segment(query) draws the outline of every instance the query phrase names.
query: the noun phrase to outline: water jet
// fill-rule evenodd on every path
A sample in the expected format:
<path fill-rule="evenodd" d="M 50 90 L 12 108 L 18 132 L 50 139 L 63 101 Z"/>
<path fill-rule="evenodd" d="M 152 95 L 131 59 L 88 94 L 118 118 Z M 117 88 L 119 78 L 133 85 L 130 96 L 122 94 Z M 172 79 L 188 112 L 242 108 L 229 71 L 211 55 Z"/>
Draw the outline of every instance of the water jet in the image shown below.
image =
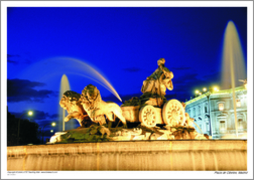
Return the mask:
<path fill-rule="evenodd" d="M 60 87 L 59 100 L 59 102 L 62 97 L 64 93 L 65 92 L 71 89 L 70 86 L 69 81 L 66 75 L 64 74 L 63 73 L 61 80 Z M 65 131 L 66 130 L 65 125 L 64 119 L 66 115 L 66 110 L 62 109 L 59 105 L 59 115 L 60 117 L 59 120 L 60 118 L 59 122 L 60 120 L 59 125 L 63 124 L 62 125 L 62 131 Z M 69 124 L 69 128 L 67 129 L 71 129 L 75 128 L 73 126 L 73 122 L 69 123 L 67 124 Z"/>
<path fill-rule="evenodd" d="M 246 79 L 247 74 L 246 71 L 244 58 L 241 44 L 236 27 L 233 21 L 229 21 L 227 24 L 224 35 L 223 54 L 223 72 L 222 76 L 223 82 L 222 84 L 224 87 L 230 85 L 231 83 L 233 101 L 234 113 L 235 122 L 236 136 L 238 139 L 238 123 L 236 105 L 236 96 L 235 91 L 236 83 L 239 83 L 239 79 Z"/>

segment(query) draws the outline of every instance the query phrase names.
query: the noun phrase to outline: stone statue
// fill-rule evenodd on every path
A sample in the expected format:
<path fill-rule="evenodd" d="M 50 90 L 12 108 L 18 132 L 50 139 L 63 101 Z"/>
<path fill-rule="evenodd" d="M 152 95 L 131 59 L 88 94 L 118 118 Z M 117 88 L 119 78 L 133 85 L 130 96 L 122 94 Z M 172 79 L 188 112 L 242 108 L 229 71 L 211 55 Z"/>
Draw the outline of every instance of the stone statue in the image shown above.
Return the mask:
<path fill-rule="evenodd" d="M 71 119 L 75 119 L 79 122 L 80 126 L 84 127 L 87 123 L 86 121 L 91 121 L 87 114 L 83 108 L 83 107 L 80 103 L 79 98 L 80 100 L 80 94 L 77 93 L 73 91 L 66 91 L 63 95 L 59 103 L 62 108 L 66 110 L 67 110 L 68 114 L 64 119 L 65 122 L 67 122 Z"/>
<path fill-rule="evenodd" d="M 151 75 L 144 81 L 142 86 L 141 91 L 144 94 L 140 97 L 141 99 L 141 103 L 144 104 L 144 103 L 150 105 L 160 107 L 167 101 L 165 97 L 167 88 L 169 90 L 173 90 L 173 82 L 172 84 L 173 73 L 167 69 L 164 65 L 165 64 L 165 60 L 164 58 L 160 58 L 157 62 L 158 63 L 158 67 L 152 75 Z"/>
<path fill-rule="evenodd" d="M 160 58 L 157 62 L 158 63 L 158 67 L 153 74 L 148 77 L 147 78 L 144 82 L 143 80 L 143 85 L 141 89 L 141 92 L 144 93 L 150 93 L 151 95 L 155 94 L 161 96 L 165 96 L 166 92 L 166 89 L 171 90 L 173 90 L 173 82 L 172 84 L 173 73 L 167 69 L 164 65 L 165 64 L 165 60 L 164 58 Z"/>
<path fill-rule="evenodd" d="M 106 102 L 102 100 L 99 90 L 94 86 L 90 84 L 91 85 L 86 86 L 82 92 L 81 96 L 80 101 L 84 109 L 93 122 L 99 123 L 101 125 L 106 123 L 105 119 L 105 115 L 109 121 L 114 121 L 116 116 L 122 121 L 124 125 L 126 125 L 126 121 L 124 117 L 122 115 L 122 111 L 120 107 L 115 103 L 111 102 Z"/>

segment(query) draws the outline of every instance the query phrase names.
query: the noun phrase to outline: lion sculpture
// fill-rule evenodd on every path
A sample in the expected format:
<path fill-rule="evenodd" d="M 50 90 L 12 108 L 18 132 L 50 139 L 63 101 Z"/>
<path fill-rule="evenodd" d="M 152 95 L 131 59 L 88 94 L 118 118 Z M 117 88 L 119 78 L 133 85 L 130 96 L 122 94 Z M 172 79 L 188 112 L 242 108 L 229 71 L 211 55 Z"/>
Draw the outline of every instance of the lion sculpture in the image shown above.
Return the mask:
<path fill-rule="evenodd" d="M 101 125 L 106 123 L 105 120 L 104 115 L 106 116 L 109 121 L 114 121 L 116 116 L 120 119 L 122 123 L 126 126 L 126 121 L 124 117 L 122 115 L 122 111 L 120 107 L 115 103 L 111 102 L 106 102 L 102 100 L 99 90 L 94 86 L 91 84 L 87 85 L 82 92 L 81 96 L 80 101 L 84 109 L 93 122 L 98 123 Z M 113 117 L 114 115 L 114 119 Z"/>
<path fill-rule="evenodd" d="M 67 122 L 71 119 L 75 119 L 79 122 L 80 126 L 84 127 L 85 126 L 90 123 L 87 122 L 90 120 L 87 114 L 83 108 L 83 107 L 80 103 L 79 98 L 80 100 L 80 94 L 77 93 L 73 91 L 66 91 L 63 95 L 59 103 L 62 108 L 66 110 L 67 110 L 68 114 L 64 119 L 65 122 Z"/>

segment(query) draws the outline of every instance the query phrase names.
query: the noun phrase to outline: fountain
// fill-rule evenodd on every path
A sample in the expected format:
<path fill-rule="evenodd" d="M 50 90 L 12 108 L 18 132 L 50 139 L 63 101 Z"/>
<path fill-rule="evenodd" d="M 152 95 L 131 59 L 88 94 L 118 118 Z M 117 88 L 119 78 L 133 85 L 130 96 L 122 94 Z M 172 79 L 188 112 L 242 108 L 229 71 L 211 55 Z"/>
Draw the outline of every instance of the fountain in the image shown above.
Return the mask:
<path fill-rule="evenodd" d="M 231 81 L 231 85 L 232 91 L 233 100 L 234 114 L 235 119 L 236 139 L 238 136 L 238 125 L 237 116 L 236 105 L 235 84 L 241 79 L 246 79 L 246 75 L 247 75 L 245 67 L 243 54 L 242 52 L 242 48 L 238 34 L 235 25 L 233 21 L 229 21 L 226 27 L 226 29 L 224 35 L 223 56 L 223 78 L 222 76 L 224 88 Z"/>
<path fill-rule="evenodd" d="M 60 90 L 59 96 L 59 100 L 60 100 L 64 93 L 65 92 L 71 89 L 70 86 L 67 76 L 64 74 L 61 79 Z M 62 124 L 62 131 L 65 131 L 65 124 L 64 119 L 66 115 L 66 110 L 65 110 L 60 107 L 59 108 L 59 112 L 60 118 L 59 122 L 60 120 L 59 124 Z M 75 123 L 71 122 L 67 125 L 70 126 L 66 129 L 72 129 L 74 128 L 74 124 Z"/>
<path fill-rule="evenodd" d="M 8 161 L 7 166 L 8 170 L 22 171 L 43 170 L 52 171 L 65 170 L 164 170 L 171 171 L 180 170 L 184 171 L 201 170 L 209 170 L 215 171 L 222 170 L 226 171 L 233 170 L 247 170 L 247 140 L 209 140 L 208 136 L 198 133 L 193 126 L 193 120 L 185 110 L 185 104 L 175 99 L 168 100 L 165 98 L 166 90 L 173 90 L 173 73 L 165 67 L 165 59 L 162 58 L 157 61 L 158 67 L 153 74 L 148 77 L 143 83 L 141 90 L 143 94 L 139 97 L 134 97 L 119 106 L 115 103 L 103 101 L 99 90 L 93 85 L 88 85 L 79 93 L 69 90 L 64 92 L 59 104 L 63 108 L 67 110 L 68 114 L 65 118 L 65 122 L 75 118 L 80 124 L 80 128 L 65 131 L 62 133 L 57 133 L 51 137 L 50 143 L 43 145 L 8 147 L 7 152 Z M 110 123 L 119 120 L 120 126 L 111 127 Z M 129 128 L 128 126 L 133 123 L 138 123 L 136 127 Z"/>

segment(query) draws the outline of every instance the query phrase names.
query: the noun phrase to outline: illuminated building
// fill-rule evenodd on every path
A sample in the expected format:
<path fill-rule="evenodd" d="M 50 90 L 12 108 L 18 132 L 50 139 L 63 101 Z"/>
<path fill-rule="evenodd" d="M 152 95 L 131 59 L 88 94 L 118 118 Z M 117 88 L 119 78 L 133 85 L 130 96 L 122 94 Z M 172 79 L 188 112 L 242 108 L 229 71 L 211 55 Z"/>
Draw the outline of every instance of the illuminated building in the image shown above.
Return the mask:
<path fill-rule="evenodd" d="M 234 137 L 236 134 L 235 120 L 234 113 L 234 109 L 232 93 L 232 89 L 224 90 L 213 91 L 211 90 L 186 102 L 186 112 L 189 113 L 190 117 L 195 119 L 194 121 L 200 128 L 204 132 L 200 132 L 199 128 L 195 128 L 201 133 L 208 134 L 210 137 L 211 135 L 213 139 L 217 139 L 229 137 Z M 235 88 L 236 98 L 236 105 L 238 128 L 238 136 L 242 136 L 247 133 L 247 91 L 244 86 L 240 86 Z"/>

